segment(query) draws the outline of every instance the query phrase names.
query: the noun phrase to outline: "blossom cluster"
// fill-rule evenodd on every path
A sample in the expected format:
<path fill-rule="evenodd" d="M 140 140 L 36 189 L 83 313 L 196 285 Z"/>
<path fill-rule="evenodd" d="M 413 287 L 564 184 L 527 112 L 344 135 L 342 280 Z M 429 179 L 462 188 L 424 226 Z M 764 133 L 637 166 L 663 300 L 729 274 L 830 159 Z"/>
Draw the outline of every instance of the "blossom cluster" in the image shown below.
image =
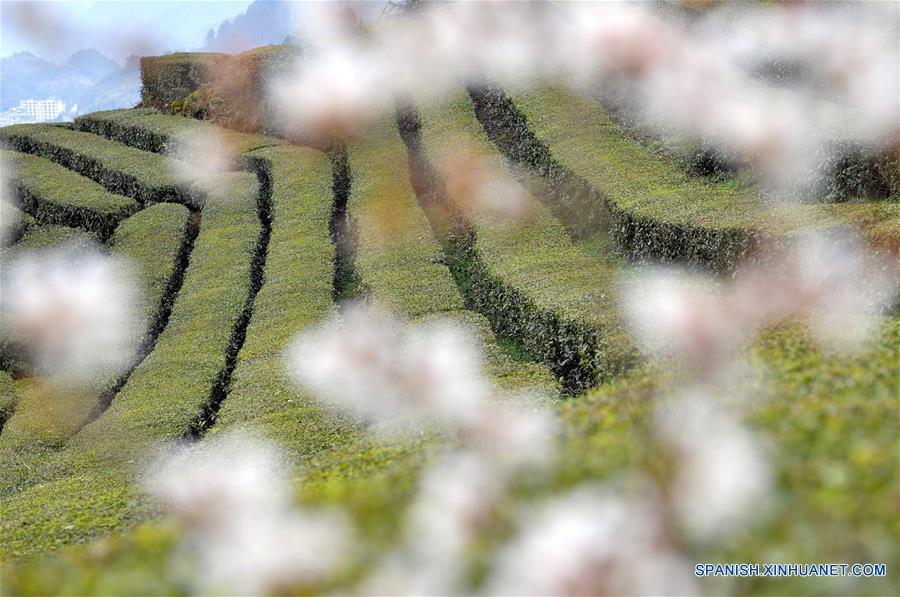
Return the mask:
<path fill-rule="evenodd" d="M 145 325 L 137 275 L 126 260 L 106 254 L 93 245 L 70 244 L 32 252 L 18 252 L 9 263 L 4 263 L 2 278 L 3 293 L 0 302 L 0 318 L 7 341 L 22 347 L 36 372 L 63 385 L 89 385 L 117 374 L 132 361 L 140 343 Z"/>
<path fill-rule="evenodd" d="M 733 358 L 736 350 L 759 330 L 775 324 L 798 319 L 807 322 L 813 334 L 829 348 L 853 349 L 868 337 L 883 309 L 891 306 L 897 294 L 897 263 L 870 249 L 851 230 L 834 230 L 829 234 L 810 232 L 797 237 L 783 249 L 774 249 L 757 261 L 741 267 L 727 283 L 721 284 L 706 276 L 670 269 L 654 269 L 635 275 L 624 283 L 623 296 L 625 311 L 643 347 L 651 353 L 678 357 L 697 373 L 712 374 Z"/>
<path fill-rule="evenodd" d="M 900 128 L 896 115 L 900 109 L 896 36 L 877 15 L 891 16 L 891 7 L 860 7 L 853 11 L 813 4 L 761 8 L 729 7 L 690 18 L 668 15 L 644 5 L 611 3 L 513 4 L 439 3 L 419 6 L 402 19 L 381 19 L 364 27 L 327 6 L 310 12 L 309 53 L 293 75 L 273 83 L 269 96 L 280 109 L 284 128 L 314 137 L 345 136 L 359 133 L 376 115 L 393 110 L 396 97 L 439 102 L 464 84 L 489 78 L 507 86 L 528 86 L 555 80 L 593 94 L 598 87 L 620 89 L 631 97 L 650 124 L 663 125 L 680 135 L 699 137 L 755 166 L 763 178 L 779 185 L 792 180 L 810 168 L 809 159 L 826 140 L 818 107 L 837 98 L 846 108 L 838 109 L 841 138 L 881 147 L 896 141 Z M 762 57 L 774 63 L 800 61 L 817 83 L 786 90 L 765 89 L 753 76 L 751 57 Z"/>
<path fill-rule="evenodd" d="M 251 432 L 238 430 L 222 434 L 196 445 L 175 447 L 161 457 L 144 479 L 145 488 L 169 509 L 174 518 L 184 526 L 185 534 L 178 557 L 186 557 L 194 565 L 189 578 L 199 592 L 226 591 L 236 594 L 270 594 L 312 585 L 331 574 L 346 558 L 352 534 L 346 519 L 339 512 L 302 509 L 294 506 L 284 458 L 276 446 Z"/>

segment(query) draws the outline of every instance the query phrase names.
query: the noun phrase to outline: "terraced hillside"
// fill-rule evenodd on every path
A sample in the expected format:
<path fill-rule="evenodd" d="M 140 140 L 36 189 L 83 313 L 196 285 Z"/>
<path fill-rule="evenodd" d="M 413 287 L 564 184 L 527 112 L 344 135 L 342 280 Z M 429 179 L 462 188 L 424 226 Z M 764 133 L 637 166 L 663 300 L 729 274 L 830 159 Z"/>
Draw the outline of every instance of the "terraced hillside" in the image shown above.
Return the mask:
<path fill-rule="evenodd" d="M 204 442 L 234 428 L 255 427 L 285 447 L 302 502 L 345 507 L 371 546 L 350 568 L 312 591 L 347 590 L 388 547 L 397 544 L 402 507 L 413 499 L 419 469 L 436 457 L 437 434 L 427 431 L 388 438 L 373 436 L 357 421 L 324 406 L 289 383 L 283 355 L 295 333 L 343 311 L 343 299 L 368 300 L 418 323 L 444 317 L 456 322 L 484 348 L 487 375 L 501 389 L 534 394 L 560 417 L 560 466 L 516 489 L 524 494 L 562 490 L 582 482 L 615 479 L 636 467 L 664 478 L 667 453 L 648 438 L 657 398 L 682 372 L 641 354 L 616 295 L 623 275 L 645 260 L 677 261 L 728 275 L 765 242 L 849 222 L 861 224 L 868 238 L 894 259 L 900 254 L 900 204 L 888 202 L 803 206 L 763 212 L 753 192 L 689 177 L 674 164 L 633 141 L 594 104 L 557 89 L 512 94 L 472 88 L 437 106 L 406 107 L 377 121 L 359 138 L 326 152 L 144 108 L 89 114 L 71 126 L 19 125 L 0 130 L 20 226 L 2 257 L 62 242 L 100 242 L 104 251 L 128 257 L 138 266 L 147 304 L 139 354 L 126 371 L 100 388 L 54 401 L 12 345 L 3 344 L 0 378 L 0 555 L 4 593 L 184 593 L 169 563 L 176 535 L 138 482 L 147 459 L 166 441 Z M 900 318 L 885 313 L 873 340 L 850 358 L 819 350 L 806 330 L 792 324 L 764 331 L 740 357 L 745 393 L 754 397 L 747 422 L 772 448 L 774 491 L 760 522 L 719 542 L 686 547 L 697 562 L 888 562 L 887 577 L 861 579 L 744 578 L 725 588 L 744 593 L 888 592 L 898 583 L 896 427 L 898 401 Z M 454 183 L 440 165 L 448 147 L 464 147 L 519 193 L 526 218 L 501 227 L 490 210 L 464 209 L 453 199 Z M 230 157 L 211 171 L 205 147 L 226 145 Z M 491 544 L 472 550 L 482 568 L 491 555 Z"/>

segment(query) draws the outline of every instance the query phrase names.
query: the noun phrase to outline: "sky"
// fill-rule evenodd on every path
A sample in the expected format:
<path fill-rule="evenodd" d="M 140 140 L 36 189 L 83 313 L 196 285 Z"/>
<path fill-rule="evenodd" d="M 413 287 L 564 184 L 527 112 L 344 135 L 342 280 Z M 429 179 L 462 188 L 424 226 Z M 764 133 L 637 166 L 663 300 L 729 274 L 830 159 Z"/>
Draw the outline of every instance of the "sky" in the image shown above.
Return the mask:
<path fill-rule="evenodd" d="M 216 0 L 166 1 L 162 0 L 40 1 L 0 0 L 0 55 L 6 57 L 13 53 L 26 51 L 54 62 L 62 62 L 79 49 L 93 48 L 122 63 L 129 54 L 147 55 L 163 53 L 167 51 L 196 49 L 203 45 L 206 32 L 211 28 L 217 29 L 222 21 L 236 16 L 246 9 L 251 0 Z"/>

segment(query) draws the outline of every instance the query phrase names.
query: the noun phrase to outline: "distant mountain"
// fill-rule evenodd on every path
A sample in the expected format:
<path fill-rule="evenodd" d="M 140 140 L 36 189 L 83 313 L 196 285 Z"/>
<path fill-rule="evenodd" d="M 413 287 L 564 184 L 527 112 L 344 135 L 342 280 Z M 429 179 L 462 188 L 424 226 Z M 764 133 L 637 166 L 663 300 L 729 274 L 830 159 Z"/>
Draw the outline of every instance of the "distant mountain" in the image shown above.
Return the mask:
<path fill-rule="evenodd" d="M 98 80 L 120 69 L 121 65 L 94 49 L 85 49 L 77 52 L 71 56 L 63 68 L 76 72 L 86 77 L 94 80 Z"/>
<path fill-rule="evenodd" d="M 254 0 L 243 13 L 229 20 L 222 22 L 217 31 L 210 29 L 206 36 L 204 50 L 216 52 L 236 53 L 264 45 L 278 43 L 294 32 L 294 22 L 290 2 L 278 0 Z"/>
<path fill-rule="evenodd" d="M 65 101 L 68 107 L 75 103 L 81 95 L 103 78 L 120 70 L 122 66 L 92 49 L 78 51 L 65 64 L 59 65 L 48 62 L 29 53 L 18 53 L 6 58 L 0 59 L 0 109 L 5 110 L 17 105 L 20 100 L 29 98 L 42 99 L 57 97 Z"/>
<path fill-rule="evenodd" d="M 138 56 L 130 56 L 127 60 L 125 66 L 102 78 L 78 97 L 75 106 L 76 111 L 74 115 L 83 114 L 103 110 L 134 107 L 140 100 L 140 89 L 141 83 Z"/>

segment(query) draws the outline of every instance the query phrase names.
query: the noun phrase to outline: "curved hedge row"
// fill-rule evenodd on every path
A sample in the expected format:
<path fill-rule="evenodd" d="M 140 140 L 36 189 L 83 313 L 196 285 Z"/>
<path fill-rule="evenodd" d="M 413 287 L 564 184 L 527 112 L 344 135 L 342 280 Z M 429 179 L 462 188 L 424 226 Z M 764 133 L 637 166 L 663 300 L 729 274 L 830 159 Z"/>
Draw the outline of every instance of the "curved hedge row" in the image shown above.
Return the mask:
<path fill-rule="evenodd" d="M 215 144 L 223 144 L 237 155 L 262 147 L 286 144 L 283 140 L 275 138 L 237 132 L 221 128 L 199 120 L 161 113 L 156 110 L 147 108 L 137 108 L 97 112 L 77 117 L 74 123 L 75 130 L 93 133 L 135 148 L 156 153 L 166 153 L 175 139 L 188 135 L 200 144 L 205 137 Z"/>
<path fill-rule="evenodd" d="M 597 259 L 573 245 L 564 228 L 545 208 L 523 189 L 522 198 L 530 216 L 521 223 L 498 226 L 491 217 L 475 213 L 467 214 L 471 221 L 452 226 L 449 231 L 438 226 L 435 231 L 444 237 L 448 264 L 456 279 L 468 307 L 484 315 L 499 336 L 520 339 L 527 354 L 550 367 L 568 392 L 576 393 L 629 368 L 637 359 L 636 351 L 619 317 L 612 290 L 619 272 L 619 264 L 607 256 Z M 427 111 L 420 120 L 413 112 L 400 113 L 401 135 L 409 148 L 419 201 L 429 214 L 428 204 L 448 202 L 442 183 L 430 167 L 428 158 L 461 139 L 484 154 L 479 156 L 501 173 L 506 167 L 486 138 L 465 97 Z"/>
<path fill-rule="evenodd" d="M 761 239 L 759 233 L 746 227 L 747 221 L 762 214 L 761 204 L 750 190 L 736 190 L 692 180 L 624 135 L 610 122 L 594 123 L 596 116 L 585 108 L 570 114 L 555 106 L 533 105 L 521 98 L 531 98 L 538 95 L 516 95 L 513 101 L 498 88 L 473 86 L 469 91 L 477 115 L 488 135 L 507 157 L 543 177 L 557 193 L 547 198 L 548 205 L 577 237 L 599 230 L 607 230 L 612 234 L 621 253 L 632 260 L 682 261 L 707 267 L 717 271 L 727 271 L 753 252 Z M 574 154 L 580 161 L 567 161 Z"/>
<path fill-rule="evenodd" d="M 34 218 L 11 203 L 5 197 L 0 199 L 3 203 L 0 206 L 0 213 L 2 217 L 12 219 L 12 223 L 7 222 L 3 225 L 7 228 L 2 239 L 2 248 L 8 247 L 16 243 L 31 228 L 38 225 Z"/>
<path fill-rule="evenodd" d="M 348 209 L 356 236 L 355 268 L 364 289 L 363 293 L 389 309 L 413 318 L 432 313 L 456 311 L 466 308 L 463 299 L 442 259 L 441 247 L 434 239 L 425 214 L 418 206 L 414 190 L 410 185 L 406 151 L 395 129 L 386 123 L 380 123 L 367 132 L 364 142 L 350 146 L 349 159 L 353 175 Z"/>
<path fill-rule="evenodd" d="M 900 147 L 874 149 L 852 140 L 855 134 L 842 123 L 853 121 L 854 115 L 846 106 L 820 98 L 812 104 L 808 115 L 825 142 L 815 150 L 810 168 L 802 176 L 803 194 L 814 201 L 838 202 L 868 200 L 889 200 L 900 196 Z M 690 175 L 696 177 L 707 177 L 712 180 L 733 179 L 750 168 L 747 160 L 703 140 L 685 140 L 661 128 L 648 127 L 628 96 L 614 90 L 599 93 L 597 101 L 613 122 L 630 136 L 652 151 L 672 160 Z M 777 99 L 781 95 L 790 102 L 796 92 L 788 88 L 759 85 L 752 93 Z"/>
<path fill-rule="evenodd" d="M 3 249 L 4 253 L 11 254 L 17 251 L 26 251 L 43 249 L 65 243 L 80 245 L 96 245 L 100 239 L 93 233 L 83 230 L 62 225 L 48 224 L 44 225 L 36 222 L 28 226 L 16 243 Z"/>
<path fill-rule="evenodd" d="M 277 77 L 290 71 L 303 56 L 302 47 L 286 44 L 260 47 L 232 56 L 198 53 L 184 53 L 166 56 L 146 57 L 141 60 L 142 82 L 142 105 L 166 112 L 212 121 L 232 129 L 251 132 L 279 130 L 268 100 L 268 86 Z"/>
<path fill-rule="evenodd" d="M 263 283 L 257 295 L 243 346 L 237 358 L 227 398 L 222 402 L 212 434 L 220 429 L 252 422 L 265 428 L 274 438 L 285 442 L 299 454 L 311 454 L 327 445 L 344 431 L 344 427 L 326 413 L 308 396 L 298 395 L 287 381 L 282 352 L 297 331 L 318 322 L 331 311 L 334 250 L 329 234 L 329 223 L 332 206 L 332 184 L 331 165 L 327 155 L 315 150 L 286 146 L 259 149 L 246 155 L 247 162 L 257 173 L 270 197 L 272 224 Z"/>
<path fill-rule="evenodd" d="M 116 230 L 110 246 L 115 253 L 131 260 L 138 269 L 146 307 L 146 327 L 138 333 L 154 338 L 159 332 L 161 314 L 172 307 L 171 280 L 178 276 L 180 246 L 188 233 L 189 213 L 182 205 L 164 204 L 146 209 L 125 220 Z M 76 392 L 63 396 L 45 396 L 47 389 L 31 383 L 0 437 L 0 460 L 11 475 L 18 473 L 20 467 L 38 467 L 45 456 L 58 450 L 81 426 L 98 401 L 95 390 Z M 17 246 L 33 248 L 57 245 L 62 242 L 93 242 L 83 234 L 68 228 L 37 228 L 38 235 L 33 242 L 29 237 Z M 118 380 L 108 380 L 108 389 L 118 385 Z"/>
<path fill-rule="evenodd" d="M 476 111 L 488 135 L 510 160 L 545 178 L 552 187 L 578 190 L 562 196 L 573 204 L 551 205 L 575 235 L 587 228 L 602 227 L 611 231 L 621 252 L 632 260 L 679 261 L 703 266 L 724 273 L 755 252 L 762 243 L 770 244 L 802 229 L 833 226 L 861 219 L 867 227 L 878 224 L 880 241 L 893 236 L 884 247 L 893 252 L 900 237 L 900 209 L 896 203 L 767 206 L 756 198 L 753 189 L 735 189 L 728 183 L 707 183 L 690 177 L 674 163 L 646 149 L 614 125 L 598 103 L 561 88 L 549 87 L 529 92 L 517 92 L 510 98 L 497 88 L 470 88 Z"/>
<path fill-rule="evenodd" d="M 348 209 L 356 237 L 355 269 L 366 297 L 406 317 L 417 318 L 437 315 L 454 318 L 480 336 L 487 357 L 486 366 L 491 377 L 501 385 L 510 388 L 539 388 L 557 392 L 550 370 L 539 365 L 514 359 L 496 342 L 487 320 L 480 314 L 465 310 L 465 301 L 447 267 L 441 246 L 435 239 L 426 216 L 419 206 L 410 179 L 405 148 L 392 121 L 377 122 L 367 133 L 364 141 L 350 147 L 349 158 L 353 174 Z"/>
<path fill-rule="evenodd" d="M 244 52 L 231 57 L 214 78 L 193 92 L 171 103 L 170 109 L 173 113 L 212 121 L 229 128 L 242 131 L 287 133 L 280 125 L 278 115 L 269 98 L 269 88 L 272 82 L 282 75 L 289 74 L 303 55 L 302 47 L 291 45 L 269 45 Z"/>
<path fill-rule="evenodd" d="M 62 225 L 83 229 L 97 234 L 102 242 L 108 240 L 119 222 L 138 209 L 138 204 L 132 199 L 108 192 L 98 184 L 53 162 L 36 156 L 0 150 L 0 157 L 12 171 L 10 178 L 13 195 L 21 207 L 41 224 Z"/>
<path fill-rule="evenodd" d="M 41 156 L 93 180 L 111 192 L 127 196 L 144 204 L 159 202 L 191 203 L 189 195 L 177 182 L 172 172 L 172 164 L 167 157 L 142 151 L 92 134 L 48 125 L 14 125 L 0 129 L 0 144 L 20 152 Z"/>
<path fill-rule="evenodd" d="M 146 509 L 136 495 L 133 465 L 144 460 L 159 441 L 182 438 L 199 413 L 224 365 L 234 325 L 242 314 L 250 286 L 251 266 L 260 226 L 257 211 L 257 183 L 251 174 L 228 174 L 217 178 L 228 182 L 203 189 L 209 196 L 203 211 L 203 220 L 182 286 L 168 324 L 153 350 L 134 372 L 107 411 L 73 437 L 62 451 L 46 455 L 33 469 L 15 462 L 3 464 L 8 473 L 0 481 L 0 493 L 5 497 L 0 504 L 1 552 L 5 558 L 51 549 L 64 542 L 81 541 L 120 527 Z"/>

